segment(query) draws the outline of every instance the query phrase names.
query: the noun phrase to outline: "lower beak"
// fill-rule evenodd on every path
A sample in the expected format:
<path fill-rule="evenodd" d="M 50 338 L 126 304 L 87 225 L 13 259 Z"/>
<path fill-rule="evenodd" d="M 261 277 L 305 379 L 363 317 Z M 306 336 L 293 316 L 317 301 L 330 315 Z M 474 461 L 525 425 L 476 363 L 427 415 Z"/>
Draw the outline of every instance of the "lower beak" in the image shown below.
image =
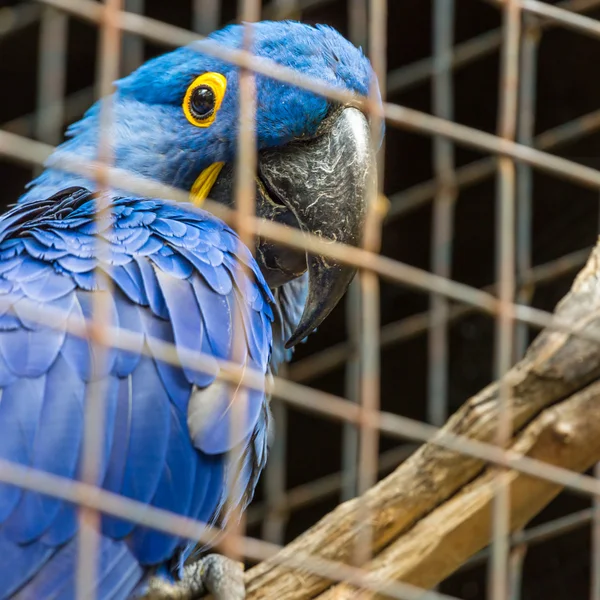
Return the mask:
<path fill-rule="evenodd" d="M 292 213 L 299 228 L 303 231 L 333 242 L 357 246 L 361 241 L 368 199 L 376 190 L 376 172 L 368 122 L 364 115 L 356 108 L 343 108 L 332 120 L 326 132 L 311 140 L 292 143 L 280 149 L 261 152 L 259 156 L 259 177 L 272 201 L 280 202 Z M 322 323 L 344 295 L 357 269 L 320 255 L 306 254 L 306 263 L 309 274 L 309 291 L 303 314 L 294 332 L 285 345 L 289 348 L 301 341 Z"/>

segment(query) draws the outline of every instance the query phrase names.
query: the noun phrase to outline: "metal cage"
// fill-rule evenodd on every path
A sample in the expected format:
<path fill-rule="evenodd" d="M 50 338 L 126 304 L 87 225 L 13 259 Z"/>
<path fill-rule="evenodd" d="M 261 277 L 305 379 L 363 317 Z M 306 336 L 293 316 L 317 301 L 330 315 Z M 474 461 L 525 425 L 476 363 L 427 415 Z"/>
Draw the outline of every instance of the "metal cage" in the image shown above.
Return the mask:
<path fill-rule="evenodd" d="M 535 135 L 539 44 L 548 30 L 566 29 L 599 42 L 600 23 L 586 14 L 600 8 L 600 0 L 566 0 L 556 3 L 533 0 L 472 0 L 488 7 L 502 25 L 455 43 L 456 14 L 467 0 L 430 0 L 431 28 L 422 35 L 432 42 L 431 55 L 387 71 L 388 37 L 397 25 L 390 17 L 393 8 L 385 0 L 275 0 L 263 7 L 259 0 L 240 0 L 236 19 L 248 23 L 248 45 L 244 51 L 232 51 L 212 42 L 209 52 L 242 68 L 242 123 L 237 160 L 242 167 L 235 212 L 207 201 L 205 208 L 234 226 L 249 245 L 260 224 L 253 214 L 253 171 L 255 164 L 253 73 L 265 74 L 341 102 L 357 105 L 370 114 L 374 128 L 384 119 L 389 131 L 399 130 L 431 138 L 431 179 L 397 191 L 384 188 L 384 167 L 397 168 L 397 144 L 380 152 L 380 193 L 371 198 L 363 248 L 331 245 L 272 223 L 261 224 L 261 235 L 300 249 L 308 249 L 360 268 L 346 301 L 346 338 L 316 351 L 309 347 L 271 384 L 278 435 L 263 481 L 263 494 L 247 512 L 247 524 L 256 535 L 248 536 L 242 527 L 231 530 L 229 551 L 254 563 L 275 556 L 286 539 L 286 527 L 297 513 L 326 499 L 345 500 L 361 494 L 423 442 L 429 440 L 498 466 L 498 481 L 493 513 L 493 539 L 489 550 L 475 557 L 472 564 L 489 561 L 488 596 L 496 600 L 521 597 L 524 548 L 592 522 L 591 598 L 600 599 L 600 513 L 596 508 L 600 485 L 592 476 L 576 474 L 503 451 L 510 438 L 510 409 L 505 401 L 499 419 L 496 444 L 483 444 L 459 437 L 436 435 L 454 408 L 450 400 L 451 326 L 475 312 L 491 315 L 496 321 L 493 372 L 499 381 L 528 347 L 530 330 L 549 328 L 584 335 L 598 343 L 597 337 L 572 330 L 571 324 L 533 305 L 536 286 L 574 275 L 589 255 L 589 247 L 579 247 L 545 264 L 535 264 L 533 254 L 534 172 L 599 193 L 600 172 L 585 159 L 568 160 L 552 152 L 600 129 L 599 109 Z M 216 0 L 192 0 L 187 29 L 146 15 L 145 0 L 41 0 L 0 7 L 0 42 L 39 26 L 36 110 L 18 116 L 0 126 L 0 158 L 38 170 L 62 137 L 64 126 L 78 117 L 96 97 L 110 95 L 113 81 L 143 63 L 147 43 L 163 49 L 191 43 L 230 19 L 233 3 Z M 343 3 L 349 39 L 365 48 L 378 75 L 383 98 L 393 98 L 431 82 L 431 114 L 386 100 L 381 111 L 370 98 L 358 98 L 251 55 L 252 21 L 313 16 L 322 8 L 335 14 Z M 206 539 L 206 526 L 160 510 L 140 507 L 134 502 L 94 488 L 94 455 L 102 435 L 88 414 L 83 479 L 75 483 L 0 460 L 0 480 L 81 504 L 83 518 L 94 520 L 100 511 L 192 539 Z M 454 227 L 463 189 L 496 180 L 495 272 L 487 278 L 492 287 L 482 288 L 453 280 L 453 244 L 459 234 Z M 509 500 L 501 477 L 508 468 L 552 481 L 593 499 L 594 506 L 510 536 L 508 521 Z M 340 470 L 291 487 L 286 482 L 288 415 L 290 407 L 341 423 Z M 380 409 L 380 360 L 390 348 L 421 336 L 427 336 L 426 422 Z M 455 83 L 458 71 L 493 56 L 499 59 L 498 107 L 495 133 L 458 123 L 455 112 Z M 61 163 L 64 169 L 94 177 L 100 188 L 114 186 L 147 196 L 187 200 L 187 194 L 112 168 L 109 135 L 102 137 L 97 164 L 73 157 Z M 67 93 L 68 31 L 71 22 L 90 22 L 100 33 L 96 85 Z M 380 254 L 381 244 L 394 225 L 430 204 L 431 234 L 421 240 L 430 268 L 419 268 Z M 419 590 L 401 583 L 373 581 L 365 570 L 314 557 L 286 557 L 291 566 L 400 598 L 421 598 Z M 409 315 L 381 326 L 380 281 L 412 291 L 430 304 L 423 312 L 409 300 Z M 128 338 L 103 325 L 103 307 L 99 301 L 92 322 L 73 326 L 73 334 L 88 336 L 102 347 L 113 344 L 128 348 Z M 222 362 L 219 377 L 251 387 L 257 385 L 259 374 L 243 372 L 231 363 Z M 344 372 L 344 397 L 308 385 L 334 371 Z M 94 567 L 94 546 L 81 540 L 80 578 L 85 579 Z M 370 557 L 369 527 L 364 527 L 356 550 L 361 564 Z M 161 344 L 159 357 L 166 362 L 182 364 L 173 346 Z M 185 363 L 206 369 L 206 357 L 190 354 Z M 52 327 L 55 316 L 50 311 L 30 317 Z M 403 442 L 381 450 L 380 435 Z M 429 592 L 428 598 L 458 598 L 438 592 Z M 481 597 L 481 590 L 471 593 L 463 597 Z M 110 110 L 103 117 L 109 130 Z M 463 147 L 472 152 L 457 157 Z M 336 324 L 344 319 L 339 309 Z"/>

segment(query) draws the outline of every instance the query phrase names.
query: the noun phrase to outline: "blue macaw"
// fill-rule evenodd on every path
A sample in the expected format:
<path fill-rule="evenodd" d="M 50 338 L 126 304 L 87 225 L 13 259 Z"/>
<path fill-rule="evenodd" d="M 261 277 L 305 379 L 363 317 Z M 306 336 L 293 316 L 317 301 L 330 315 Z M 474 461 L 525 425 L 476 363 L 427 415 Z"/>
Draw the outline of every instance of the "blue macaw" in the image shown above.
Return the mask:
<path fill-rule="evenodd" d="M 324 258 L 293 251 L 258 237 L 253 254 L 222 221 L 190 204 L 134 196 L 118 190 L 94 195 L 95 182 L 59 169 L 55 160 L 65 153 L 95 160 L 98 145 L 100 104 L 96 104 L 74 125 L 41 174 L 0 221 L 0 457 L 66 478 L 80 478 L 85 405 L 94 389 L 104 397 L 104 444 L 98 459 L 97 485 L 109 491 L 210 524 L 223 525 L 232 506 L 246 507 L 266 460 L 270 429 L 268 399 L 262 390 L 248 390 L 244 422 L 237 428 L 230 427 L 229 406 L 235 399 L 236 388 L 207 373 L 157 360 L 155 339 L 174 344 L 179 351 L 195 351 L 238 363 L 268 376 L 289 356 L 290 348 L 317 328 L 346 290 L 355 270 Z M 237 67 L 202 54 L 203 41 L 150 61 L 115 85 L 111 137 L 115 166 L 189 192 L 194 203 L 206 197 L 232 205 L 239 107 Z M 360 242 L 366 195 L 374 179 L 372 142 L 367 118 L 360 111 L 262 76 L 256 77 L 258 164 L 256 182 L 257 215 L 331 239 L 355 245 Z M 71 599 L 75 594 L 79 523 L 77 508 L 58 499 L 0 483 L 0 599 Z M 125 598 L 144 593 L 153 576 L 182 578 L 193 543 L 106 515 L 97 534 L 98 556 L 95 579 L 86 583 L 100 600 Z M 265 21 L 254 26 L 254 52 L 334 86 L 362 95 L 368 94 L 374 73 L 362 52 L 329 27 Z M 93 314 L 93 292 L 104 296 L 111 325 L 133 333 L 136 347 L 107 350 L 102 361 L 93 361 L 96 349 L 90 342 L 64 330 Z M 231 26 L 213 34 L 211 40 L 232 48 L 242 47 L 243 27 Z M 234 357 L 232 351 L 234 322 L 243 324 L 243 349 Z M 46 306 L 58 312 L 52 328 L 34 319 Z M 239 452 L 241 465 L 233 471 L 226 459 L 230 450 Z M 239 492 L 231 504 L 225 501 L 233 479 Z"/>

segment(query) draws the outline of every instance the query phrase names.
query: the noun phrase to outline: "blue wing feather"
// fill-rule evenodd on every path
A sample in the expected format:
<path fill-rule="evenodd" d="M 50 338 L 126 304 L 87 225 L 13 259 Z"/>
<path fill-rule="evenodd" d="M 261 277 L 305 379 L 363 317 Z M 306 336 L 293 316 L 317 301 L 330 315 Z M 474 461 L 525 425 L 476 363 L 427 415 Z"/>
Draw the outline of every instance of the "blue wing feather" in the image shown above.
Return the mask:
<path fill-rule="evenodd" d="M 155 362 L 155 366 L 160 376 L 160 381 L 158 382 L 170 397 L 172 402 L 183 410 L 185 410 L 190 395 L 191 385 L 180 368 L 161 360 L 157 359 Z M 159 346 L 159 342 L 165 342 L 171 344 L 175 342 L 172 328 L 168 322 L 158 319 L 154 316 L 150 315 L 146 312 L 141 312 L 142 324 L 146 333 L 146 344 L 153 356 L 160 356 Z"/>
<path fill-rule="evenodd" d="M 165 463 L 170 429 L 170 399 L 160 382 L 154 361 L 147 357 L 143 357 L 131 377 L 132 396 L 131 403 L 131 427 L 122 487 L 120 493 L 130 498 L 147 503 L 154 495 Z M 122 530 L 115 537 L 123 535 Z"/>
<path fill-rule="evenodd" d="M 132 388 L 132 376 L 118 380 L 116 411 L 114 420 L 113 437 L 113 442 L 108 460 L 108 465 L 102 487 L 107 490 L 118 494 L 122 487 L 131 435 L 133 393 Z M 106 535 L 114 537 L 117 530 L 123 526 L 124 521 L 110 516 L 104 516 L 102 520 L 102 530 Z"/>
<path fill-rule="evenodd" d="M 180 350 L 202 352 L 203 348 L 202 342 L 205 334 L 198 304 L 192 288 L 188 281 L 172 278 L 161 271 L 156 271 L 157 278 L 166 302 L 174 335 L 176 347 Z M 207 373 L 192 369 L 184 365 L 183 372 L 188 381 L 200 387 L 205 387 L 214 381 L 214 373 L 217 367 L 215 362 L 212 373 Z"/>
<path fill-rule="evenodd" d="M 133 341 L 133 344 L 128 346 L 128 350 L 120 350 L 117 355 L 114 367 L 114 371 L 117 376 L 121 378 L 126 377 L 133 371 L 139 362 L 143 348 L 144 342 L 144 331 L 140 314 L 140 308 L 126 299 L 122 294 L 115 293 L 115 302 L 120 330 L 126 331 L 128 340 Z"/>
<path fill-rule="evenodd" d="M 224 294 L 217 294 L 210 288 L 202 277 L 196 274 L 191 280 L 198 305 L 202 307 L 201 316 L 211 352 L 216 357 L 229 360 L 231 356 L 231 347 L 233 336 L 233 320 L 232 315 L 234 311 L 231 305 L 233 301 L 231 292 Z"/>
<path fill-rule="evenodd" d="M 0 404 L 0 457 L 26 466 L 30 465 L 31 450 L 39 423 L 43 404 L 45 380 L 47 378 L 43 375 L 37 378 L 20 378 L 2 390 L 2 398 Z M 6 521 L 10 516 L 22 495 L 21 489 L 0 482 L 0 522 Z"/>
<path fill-rule="evenodd" d="M 162 474 L 152 501 L 153 506 L 170 510 L 179 514 L 189 514 L 196 474 L 196 462 L 194 458 L 195 451 L 191 444 L 186 430 L 185 419 L 174 406 L 171 406 L 170 427 L 170 434 L 165 464 L 162 470 Z M 175 549 L 182 541 L 178 538 L 145 528 L 138 528 L 132 536 L 130 546 L 141 562 L 148 564 L 157 564 L 166 560 L 172 556 Z"/>
<path fill-rule="evenodd" d="M 26 582 L 35 574 L 41 570 L 55 550 L 41 543 L 25 545 L 12 544 L 5 536 L 0 535 L 0 555 L 5 557 L 4 566 L 0 571 L 0 581 L 2 585 L 0 596 L 3 600 L 10 597 Z M 43 598 L 44 596 L 29 595 L 29 589 L 21 595 L 21 600 L 26 600 L 34 598 Z M 9 556 L 11 560 L 6 560 Z"/>
<path fill-rule="evenodd" d="M 45 381 L 43 401 L 39 418 L 41 424 L 37 429 L 34 442 L 30 447 L 32 452 L 30 465 L 35 468 L 69 478 L 74 478 L 83 427 L 83 404 L 85 389 L 84 383 L 63 359 L 58 359 L 49 371 Z M 29 543 L 41 535 L 49 526 L 55 518 L 62 505 L 62 501 L 30 490 L 23 493 L 18 507 L 5 525 L 4 532 L 8 538 L 18 543 Z M 66 405 L 70 407 L 65 414 L 62 409 Z"/>

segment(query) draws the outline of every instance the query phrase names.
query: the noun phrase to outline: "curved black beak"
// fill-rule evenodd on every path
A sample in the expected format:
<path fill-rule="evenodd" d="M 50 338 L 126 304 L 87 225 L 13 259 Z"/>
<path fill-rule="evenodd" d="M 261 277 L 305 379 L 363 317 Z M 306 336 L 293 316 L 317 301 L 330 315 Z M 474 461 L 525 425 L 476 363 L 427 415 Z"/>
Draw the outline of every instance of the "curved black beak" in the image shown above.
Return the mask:
<path fill-rule="evenodd" d="M 259 159 L 259 196 L 266 192 L 273 203 L 282 205 L 292 213 L 297 226 L 304 231 L 332 241 L 356 246 L 360 244 L 368 199 L 375 190 L 376 174 L 369 125 L 365 116 L 357 109 L 349 107 L 339 110 L 325 125 L 325 131 L 312 140 L 293 143 L 283 148 L 261 153 Z M 323 322 L 342 297 L 354 276 L 356 269 L 321 256 L 307 254 L 302 261 L 309 272 L 309 293 L 302 317 L 286 346 L 291 347 L 301 341 Z M 291 272 L 298 270 L 298 253 L 285 255 Z M 286 210 L 282 210 L 276 220 L 285 221 Z M 285 269 L 280 259 L 278 267 Z"/>
<path fill-rule="evenodd" d="M 376 172 L 369 125 L 365 116 L 357 109 L 348 107 L 338 109 L 323 122 L 317 136 L 308 140 L 293 142 L 281 148 L 259 151 L 256 204 L 257 216 L 291 226 L 329 240 L 355 246 L 360 245 L 368 199 L 376 190 Z M 259 233 L 255 255 L 270 288 L 275 288 L 300 276 L 309 269 L 309 291 L 303 314 L 294 332 L 286 344 L 288 348 L 301 341 L 322 323 L 343 296 L 355 273 L 355 269 L 324 257 L 301 252 L 260 237 Z M 210 193 L 211 199 L 230 205 L 234 204 L 234 166 L 228 163 L 222 170 Z"/>

